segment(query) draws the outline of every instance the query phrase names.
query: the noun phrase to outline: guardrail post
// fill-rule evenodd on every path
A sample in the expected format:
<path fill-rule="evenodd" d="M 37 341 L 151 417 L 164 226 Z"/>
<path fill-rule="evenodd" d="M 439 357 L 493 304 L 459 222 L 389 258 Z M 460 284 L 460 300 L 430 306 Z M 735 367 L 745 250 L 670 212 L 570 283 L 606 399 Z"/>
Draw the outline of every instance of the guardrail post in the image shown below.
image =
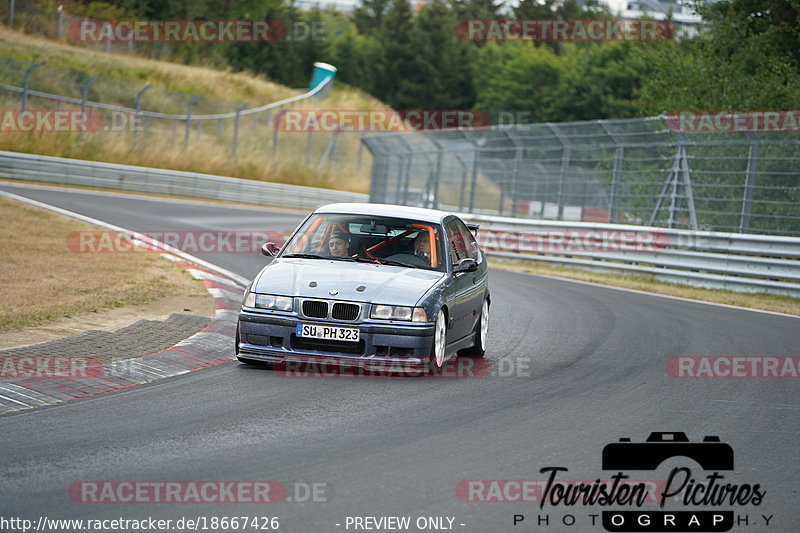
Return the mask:
<path fill-rule="evenodd" d="M 759 156 L 759 144 L 757 139 L 752 133 L 748 133 L 748 137 L 750 137 L 751 141 L 749 148 L 746 175 L 746 181 L 744 191 L 741 216 L 739 230 L 740 233 L 745 233 L 749 231 L 750 227 L 750 223 L 751 209 Z"/>
<path fill-rule="evenodd" d="M 135 118 L 137 121 L 141 119 L 142 114 L 141 107 L 141 100 L 145 92 L 151 88 L 151 85 L 146 85 L 139 91 L 138 91 L 135 97 Z M 138 125 L 136 122 L 133 124 L 134 134 L 134 148 L 138 147 Z"/>
<path fill-rule="evenodd" d="M 235 161 L 237 151 L 238 147 L 238 134 L 239 130 L 240 120 L 241 111 L 249 104 L 244 103 L 237 107 L 234 122 L 234 129 L 232 146 L 231 159 Z"/>
<path fill-rule="evenodd" d="M 187 148 L 189 143 L 191 125 L 192 111 L 193 105 L 200 99 L 201 95 L 194 95 L 190 100 L 188 104 L 187 113 L 185 132 L 184 141 L 184 148 Z"/>
<path fill-rule="evenodd" d="M 87 105 L 88 99 L 88 92 L 90 87 L 96 80 L 98 76 L 93 76 L 86 81 L 81 87 L 82 98 L 81 103 L 81 117 L 85 119 L 87 118 L 85 110 Z M 79 138 L 82 138 L 83 132 L 82 130 L 79 134 Z"/>
<path fill-rule="evenodd" d="M 35 70 L 43 64 L 41 62 L 37 62 L 32 65 L 28 68 L 24 74 L 23 87 L 21 107 L 22 112 L 26 111 L 28 98 L 29 86 L 30 78 L 34 70 Z M 12 3 L 12 11 L 13 9 L 13 1 Z"/>

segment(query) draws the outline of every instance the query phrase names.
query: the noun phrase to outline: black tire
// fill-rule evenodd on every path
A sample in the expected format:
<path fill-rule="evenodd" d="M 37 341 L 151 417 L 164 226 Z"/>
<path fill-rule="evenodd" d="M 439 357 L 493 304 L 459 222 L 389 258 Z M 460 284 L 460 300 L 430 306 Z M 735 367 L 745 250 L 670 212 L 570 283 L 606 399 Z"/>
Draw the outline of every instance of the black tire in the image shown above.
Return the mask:
<path fill-rule="evenodd" d="M 475 343 L 472 347 L 463 349 L 459 353 L 459 355 L 475 357 L 482 357 L 485 355 L 486 347 L 486 342 L 488 334 L 488 327 L 489 303 L 488 299 L 485 299 L 481 308 L 481 313 L 476 323 L 474 332 Z"/>

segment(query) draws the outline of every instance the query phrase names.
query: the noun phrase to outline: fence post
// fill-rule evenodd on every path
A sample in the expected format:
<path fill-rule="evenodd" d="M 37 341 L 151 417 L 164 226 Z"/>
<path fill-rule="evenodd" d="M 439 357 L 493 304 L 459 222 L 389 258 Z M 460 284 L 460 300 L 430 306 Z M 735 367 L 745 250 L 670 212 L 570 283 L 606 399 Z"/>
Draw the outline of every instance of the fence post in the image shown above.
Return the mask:
<path fill-rule="evenodd" d="M 273 125 L 272 153 L 272 168 L 274 169 L 277 163 L 277 152 L 279 137 L 279 130 L 278 125 L 280 122 L 280 118 L 285 111 L 281 110 L 275 115 L 275 119 Z"/>
<path fill-rule="evenodd" d="M 558 187 L 558 207 L 557 220 L 563 220 L 565 196 L 566 174 L 570 159 L 570 145 L 566 138 L 561 134 L 556 125 L 547 122 L 547 125 L 558 139 L 562 146 L 562 156 Z"/>
<path fill-rule="evenodd" d="M 86 81 L 81 87 L 82 98 L 81 103 L 81 118 L 87 119 L 85 111 L 88 100 L 88 94 L 89 88 L 93 82 L 97 79 L 97 76 L 93 76 Z M 83 134 L 83 130 L 79 134 L 79 139 Z"/>
<path fill-rule="evenodd" d="M 240 120 L 241 111 L 249 104 L 244 103 L 237 107 L 235 114 L 233 139 L 232 148 L 231 159 L 235 162 L 238 146 L 238 135 Z"/>
<path fill-rule="evenodd" d="M 57 39 L 61 40 L 63 37 L 63 5 L 59 5 L 57 9 Z"/>
<path fill-rule="evenodd" d="M 363 133 L 359 133 L 359 145 L 357 153 L 357 167 L 356 172 L 360 172 L 360 171 L 362 164 L 362 154 L 364 145 L 363 141 L 363 137 L 364 137 Z"/>
<path fill-rule="evenodd" d="M 102 35 L 103 34 L 113 35 L 112 27 L 111 27 L 110 23 L 106 22 L 103 25 Z M 111 53 L 111 37 L 105 39 L 105 44 L 104 48 L 106 53 Z"/>
<path fill-rule="evenodd" d="M 472 169 L 471 182 L 468 212 L 473 214 L 474 210 L 475 196 L 476 192 L 478 167 L 478 158 L 480 146 L 476 144 L 473 151 Z"/>
<path fill-rule="evenodd" d="M 432 138 L 430 139 L 437 148 L 436 162 L 435 171 L 433 177 L 435 181 L 433 185 L 433 206 L 427 206 L 427 198 L 424 198 L 423 207 L 430 207 L 434 209 L 439 209 L 439 194 L 442 174 L 443 154 L 444 149 L 439 142 Z M 430 186 L 429 184 L 425 190 L 424 194 L 427 196 Z"/>
<path fill-rule="evenodd" d="M 310 163 L 311 151 L 313 143 L 313 128 L 309 129 L 306 141 L 305 160 L 305 164 L 307 167 Z"/>
<path fill-rule="evenodd" d="M 146 85 L 139 91 L 138 91 L 135 97 L 135 107 L 136 111 L 135 118 L 137 121 L 141 119 L 141 99 L 145 92 L 151 88 L 151 85 Z M 138 125 L 135 121 L 133 125 L 134 131 L 134 148 L 138 146 Z"/>
<path fill-rule="evenodd" d="M 193 106 L 202 95 L 194 95 L 190 100 L 188 104 L 186 123 L 185 133 L 184 140 L 184 148 L 187 148 L 189 143 L 191 124 L 192 110 Z"/>
<path fill-rule="evenodd" d="M 14 24 L 15 14 L 15 0 L 10 0 L 9 13 L 9 26 L 11 26 Z"/>
<path fill-rule="evenodd" d="M 739 231 L 741 233 L 745 233 L 749 231 L 752 202 L 759 157 L 759 146 L 758 139 L 751 133 L 747 134 L 751 141 L 749 148 L 746 175 L 746 181 L 744 191 Z"/>
<path fill-rule="evenodd" d="M 37 62 L 32 65 L 26 71 L 24 75 L 22 96 L 21 111 L 26 111 L 27 105 L 29 86 L 30 78 L 34 70 L 41 66 L 42 64 L 41 62 Z M 13 1 L 12 4 L 13 7 Z"/>

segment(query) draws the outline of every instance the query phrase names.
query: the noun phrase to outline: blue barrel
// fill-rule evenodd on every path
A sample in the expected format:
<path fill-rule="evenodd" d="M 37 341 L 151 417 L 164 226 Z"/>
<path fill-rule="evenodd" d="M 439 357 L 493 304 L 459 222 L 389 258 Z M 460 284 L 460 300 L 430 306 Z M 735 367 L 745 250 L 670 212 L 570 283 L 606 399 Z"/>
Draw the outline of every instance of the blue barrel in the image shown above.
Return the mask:
<path fill-rule="evenodd" d="M 315 62 L 310 85 L 308 90 L 312 90 L 328 80 L 332 80 L 337 72 L 337 68 L 329 64 L 322 62 Z"/>

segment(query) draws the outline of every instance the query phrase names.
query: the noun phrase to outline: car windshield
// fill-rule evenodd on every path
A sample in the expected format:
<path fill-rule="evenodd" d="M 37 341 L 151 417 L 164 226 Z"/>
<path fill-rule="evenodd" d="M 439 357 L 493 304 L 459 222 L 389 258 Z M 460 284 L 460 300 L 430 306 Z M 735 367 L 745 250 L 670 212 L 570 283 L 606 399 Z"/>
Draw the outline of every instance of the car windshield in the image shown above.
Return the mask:
<path fill-rule="evenodd" d="M 410 219 L 356 215 L 334 214 L 315 214 L 308 218 L 282 249 L 280 257 L 294 257 L 360 261 L 441 271 L 445 270 L 446 265 L 440 240 L 441 230 L 438 224 Z"/>

